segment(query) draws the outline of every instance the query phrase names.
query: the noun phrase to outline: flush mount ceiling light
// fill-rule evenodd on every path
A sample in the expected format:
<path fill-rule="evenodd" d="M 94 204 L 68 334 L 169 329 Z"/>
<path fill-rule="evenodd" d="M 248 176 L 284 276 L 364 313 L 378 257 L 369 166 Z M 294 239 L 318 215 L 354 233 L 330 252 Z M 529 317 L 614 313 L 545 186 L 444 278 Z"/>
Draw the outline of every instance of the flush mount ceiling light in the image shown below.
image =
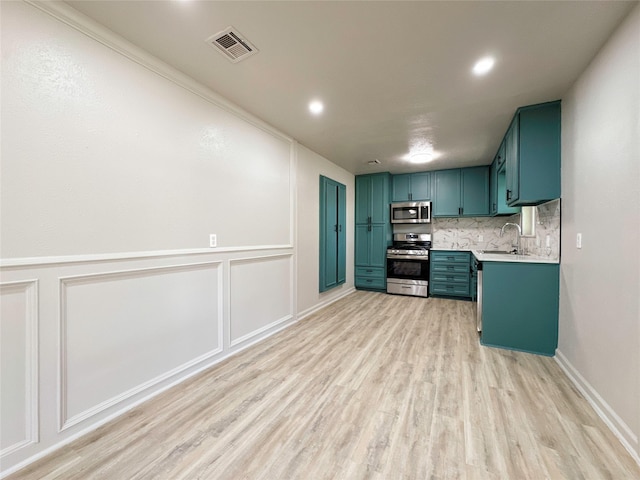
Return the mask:
<path fill-rule="evenodd" d="M 433 151 L 426 151 L 422 152 L 415 152 L 410 154 L 406 159 L 411 163 L 427 163 L 432 161 L 437 157 L 437 153 Z"/>
<path fill-rule="evenodd" d="M 484 57 L 476 62 L 472 70 L 476 76 L 481 76 L 486 74 L 493 68 L 495 61 L 493 57 Z"/>
<path fill-rule="evenodd" d="M 309 111 L 314 115 L 318 115 L 322 113 L 324 109 L 324 107 L 323 103 L 317 100 L 316 100 L 309 102 Z"/>

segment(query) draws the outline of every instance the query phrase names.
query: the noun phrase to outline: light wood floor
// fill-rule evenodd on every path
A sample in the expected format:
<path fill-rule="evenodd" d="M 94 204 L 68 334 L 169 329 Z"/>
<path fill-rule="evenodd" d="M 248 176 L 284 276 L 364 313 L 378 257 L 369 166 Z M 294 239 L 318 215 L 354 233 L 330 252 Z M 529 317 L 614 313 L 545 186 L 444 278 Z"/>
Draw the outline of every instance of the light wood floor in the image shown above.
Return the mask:
<path fill-rule="evenodd" d="M 461 301 L 404 297 L 358 291 L 267 340 L 167 392 L 14 476 L 10 479 L 263 479 L 484 479 L 639 479 L 640 469 L 550 358 L 481 347 L 475 334 L 473 304 Z"/>

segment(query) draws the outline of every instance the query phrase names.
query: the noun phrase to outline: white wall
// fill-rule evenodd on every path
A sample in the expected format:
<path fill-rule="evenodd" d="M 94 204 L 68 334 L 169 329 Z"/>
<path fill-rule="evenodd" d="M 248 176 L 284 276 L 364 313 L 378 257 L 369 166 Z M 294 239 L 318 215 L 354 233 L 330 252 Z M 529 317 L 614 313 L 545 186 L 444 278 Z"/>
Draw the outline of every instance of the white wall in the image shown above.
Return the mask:
<path fill-rule="evenodd" d="M 640 6 L 634 9 L 562 100 L 562 250 L 560 315 L 558 360 L 632 452 L 640 460 L 640 315 Z M 583 233 L 583 248 L 576 248 L 576 233 Z"/>
<path fill-rule="evenodd" d="M 298 282 L 304 313 L 349 292 L 353 282 L 353 219 L 349 216 L 347 285 L 323 296 L 318 295 L 318 173 L 325 174 L 348 185 L 349 213 L 353 210 L 353 176 L 237 107 L 60 3 L 1 2 L 2 81 L 0 332 L 1 362 L 0 455 L 1 477 L 87 432 L 146 399 L 298 320 Z M 218 235 L 218 248 L 208 248 L 210 232 Z"/>
<path fill-rule="evenodd" d="M 320 307 L 353 290 L 354 286 L 354 220 L 355 176 L 301 145 L 298 149 L 297 200 L 296 199 L 298 224 L 297 234 L 298 302 L 298 311 L 302 315 L 307 315 Z M 321 174 L 345 185 L 347 198 L 346 239 L 347 248 L 346 263 L 346 283 L 323 293 L 319 293 L 319 178 Z"/>

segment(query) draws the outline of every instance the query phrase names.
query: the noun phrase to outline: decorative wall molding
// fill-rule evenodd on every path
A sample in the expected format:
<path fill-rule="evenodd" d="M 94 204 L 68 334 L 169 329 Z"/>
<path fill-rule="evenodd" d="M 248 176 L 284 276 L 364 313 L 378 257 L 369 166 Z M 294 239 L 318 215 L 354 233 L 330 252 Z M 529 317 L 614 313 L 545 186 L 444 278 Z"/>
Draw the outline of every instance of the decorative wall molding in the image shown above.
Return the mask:
<path fill-rule="evenodd" d="M 573 384 L 581 393 L 603 421 L 616 436 L 638 464 L 640 465 L 640 459 L 638 438 L 629 427 L 617 414 L 613 409 L 600 395 L 595 388 L 591 385 L 558 349 L 555 358 L 556 362 L 564 372 Z"/>
<path fill-rule="evenodd" d="M 227 299 L 229 308 L 229 316 L 228 323 L 229 327 L 227 340 L 229 347 L 235 347 L 261 335 L 268 331 L 273 329 L 295 319 L 294 304 L 294 288 L 295 268 L 293 252 L 260 256 L 254 256 L 231 259 L 229 262 L 229 274 L 227 279 L 229 287 L 229 295 Z M 231 327 L 232 317 L 231 313 L 232 307 L 231 292 L 234 287 L 231 278 L 231 272 L 234 264 L 246 264 L 274 260 L 280 258 L 289 258 L 289 280 L 291 283 L 291 287 L 288 291 L 289 297 L 289 310 L 288 314 L 281 317 L 246 334 L 234 339 L 232 337 Z"/>
<path fill-rule="evenodd" d="M 20 292 L 24 294 L 25 310 L 25 319 L 24 317 L 26 335 L 25 342 L 26 349 L 25 354 L 25 398 L 27 399 L 25 421 L 25 439 L 0 451 L 0 458 L 7 456 L 39 441 L 39 351 L 38 347 L 39 339 L 39 283 L 37 279 L 0 283 L 0 295 L 8 291 Z"/>
<path fill-rule="evenodd" d="M 181 256 L 205 255 L 240 252 L 249 252 L 271 250 L 293 249 L 293 244 L 286 245 L 277 245 L 224 247 L 197 249 L 186 249 L 151 251 L 133 252 L 81 255 L 38 257 L 7 259 L 0 260 L 0 268 L 11 268 L 27 266 L 43 266 L 57 264 L 92 263 L 111 261 L 162 258 Z"/>
<path fill-rule="evenodd" d="M 245 342 L 262 334 L 288 321 L 293 320 L 294 316 L 292 315 L 287 315 L 270 323 L 264 326 L 245 335 L 234 340 L 232 338 L 230 341 L 230 346 L 234 347 Z"/>
<path fill-rule="evenodd" d="M 58 433 L 62 432 L 104 411 L 181 373 L 223 352 L 223 274 L 222 261 L 204 262 L 123 270 L 62 277 L 59 280 L 58 365 Z M 215 348 L 177 367 L 157 376 L 78 414 L 68 417 L 67 350 L 67 289 L 74 284 L 85 283 L 98 283 L 105 280 L 126 279 L 137 276 L 142 276 L 172 272 L 192 271 L 198 269 L 205 269 L 215 267 L 217 271 L 218 288 L 217 335 L 218 343 Z"/>

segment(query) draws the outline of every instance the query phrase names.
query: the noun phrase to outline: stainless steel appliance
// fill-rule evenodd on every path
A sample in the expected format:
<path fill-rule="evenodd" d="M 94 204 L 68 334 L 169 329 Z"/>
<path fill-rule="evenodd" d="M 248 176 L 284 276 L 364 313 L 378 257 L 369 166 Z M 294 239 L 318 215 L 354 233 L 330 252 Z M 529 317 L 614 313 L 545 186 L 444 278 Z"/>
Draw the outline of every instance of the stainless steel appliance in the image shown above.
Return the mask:
<path fill-rule="evenodd" d="M 429 263 L 429 251 L 431 247 L 431 234 L 424 234 L 405 233 L 393 235 L 393 246 L 387 249 L 387 293 L 426 297 L 428 297 Z"/>
<path fill-rule="evenodd" d="M 478 332 L 482 332 L 482 299 L 483 279 L 482 262 L 481 262 L 474 258 L 474 268 L 477 272 L 477 285 L 476 300 L 477 304 L 476 325 Z"/>
<path fill-rule="evenodd" d="M 425 201 L 421 201 L 419 202 L 410 202 L 392 203 L 390 207 L 391 209 L 390 215 L 391 217 L 391 223 L 402 223 L 406 224 L 425 223 L 431 223 L 431 202 Z"/>

